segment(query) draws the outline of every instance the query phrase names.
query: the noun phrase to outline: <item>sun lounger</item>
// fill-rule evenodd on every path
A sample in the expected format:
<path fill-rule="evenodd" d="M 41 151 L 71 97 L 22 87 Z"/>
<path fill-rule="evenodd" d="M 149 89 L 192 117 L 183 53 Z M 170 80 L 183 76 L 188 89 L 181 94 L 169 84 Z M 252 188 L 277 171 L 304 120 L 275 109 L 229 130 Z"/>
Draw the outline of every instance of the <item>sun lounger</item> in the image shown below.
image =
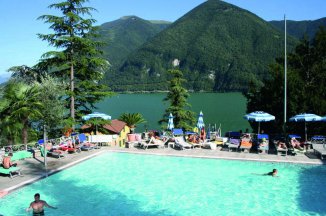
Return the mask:
<path fill-rule="evenodd" d="M 175 146 L 181 149 L 182 150 L 186 149 L 190 149 L 194 146 L 190 144 L 185 141 L 183 137 L 176 137 L 174 138 L 175 142 Z"/>
<path fill-rule="evenodd" d="M 156 139 L 152 136 L 149 140 L 145 141 L 142 141 L 139 143 L 140 147 L 144 148 L 145 150 L 150 146 L 154 146 L 160 148 L 158 147 L 164 146 L 164 142 L 160 140 Z"/>
<path fill-rule="evenodd" d="M 287 146 L 285 142 L 285 138 L 283 136 L 279 136 L 274 138 L 272 144 L 274 145 L 276 152 L 277 155 L 282 155 L 286 156 L 288 154 L 288 150 Z M 283 143 L 283 146 L 279 145 L 279 143 Z"/>
<path fill-rule="evenodd" d="M 213 150 L 216 150 L 218 144 L 215 143 L 217 142 L 211 141 L 207 139 L 208 140 L 206 140 L 202 143 L 202 147 L 205 148 L 209 148 Z"/>
<path fill-rule="evenodd" d="M 21 172 L 19 171 L 22 170 L 18 167 L 11 167 L 8 169 L 6 169 L 0 166 L 0 173 L 5 175 L 9 175 L 11 179 L 12 178 L 13 178 L 17 176 L 21 176 Z"/>
<path fill-rule="evenodd" d="M 258 134 L 257 137 L 257 145 L 258 145 L 257 147 L 258 153 L 263 152 L 261 153 L 265 153 L 267 154 L 269 150 L 269 138 L 268 134 Z"/>
<path fill-rule="evenodd" d="M 249 153 L 252 146 L 252 142 L 250 138 L 242 138 L 240 144 L 239 149 L 242 150 L 247 151 Z"/>
<path fill-rule="evenodd" d="M 18 152 L 13 152 L 13 156 L 11 157 L 11 161 L 24 160 L 22 159 L 30 158 L 32 157 L 32 153 L 27 151 L 16 151 Z"/>
<path fill-rule="evenodd" d="M 65 155 L 61 152 L 57 152 L 52 149 L 48 151 L 47 152 L 47 156 L 60 159 L 65 157 Z M 40 148 L 41 156 L 44 157 L 44 148 L 42 147 Z"/>
<path fill-rule="evenodd" d="M 234 149 L 237 151 L 240 145 L 240 139 L 232 138 L 230 138 L 228 142 L 226 144 L 228 147 L 229 151 L 233 151 L 231 150 Z"/>
<path fill-rule="evenodd" d="M 322 160 L 325 158 L 326 154 L 326 144 L 312 144 L 312 146 L 314 150 L 314 154 L 319 155 Z"/>

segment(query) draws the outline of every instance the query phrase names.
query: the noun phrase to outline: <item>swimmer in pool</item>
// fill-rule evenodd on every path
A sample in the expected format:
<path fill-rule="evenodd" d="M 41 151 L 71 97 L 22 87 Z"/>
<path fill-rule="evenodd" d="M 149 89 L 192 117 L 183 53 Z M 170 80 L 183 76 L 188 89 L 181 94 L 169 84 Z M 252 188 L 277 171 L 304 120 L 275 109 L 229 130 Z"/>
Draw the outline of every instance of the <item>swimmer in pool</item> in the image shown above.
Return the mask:
<path fill-rule="evenodd" d="M 58 208 L 49 205 L 46 201 L 42 200 L 40 200 L 40 194 L 38 193 L 37 192 L 34 196 L 35 201 L 31 202 L 29 208 L 26 209 L 27 212 L 33 209 L 33 216 L 41 216 L 45 215 L 44 212 L 44 207 L 53 208 L 51 209 L 56 209 Z"/>
<path fill-rule="evenodd" d="M 269 172 L 264 175 L 268 175 L 273 177 L 277 177 L 278 170 L 277 169 L 273 169 L 272 172 Z"/>

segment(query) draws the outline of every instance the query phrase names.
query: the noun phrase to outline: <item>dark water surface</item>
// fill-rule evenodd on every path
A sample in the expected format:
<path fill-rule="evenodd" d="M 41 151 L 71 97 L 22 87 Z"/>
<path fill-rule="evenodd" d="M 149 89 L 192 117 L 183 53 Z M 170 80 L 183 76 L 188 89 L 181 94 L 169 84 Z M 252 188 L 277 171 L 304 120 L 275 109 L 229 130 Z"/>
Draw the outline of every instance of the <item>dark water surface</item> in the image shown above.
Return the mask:
<path fill-rule="evenodd" d="M 238 130 L 242 129 L 244 132 L 247 127 L 251 130 L 249 123 L 243 117 L 246 113 L 246 100 L 241 93 L 191 93 L 188 102 L 192 105 L 191 109 L 196 113 L 196 118 L 200 111 L 202 111 L 204 115 L 204 120 L 206 127 L 215 125 L 218 127 L 221 123 L 222 132 L 233 130 Z M 110 98 L 108 98 L 98 104 L 98 111 L 103 112 L 112 116 L 112 120 L 118 118 L 122 113 L 127 112 L 133 113 L 138 112 L 143 115 L 147 122 L 137 126 L 137 131 L 140 132 L 145 130 L 145 128 L 150 129 L 161 129 L 161 126 L 157 122 L 162 118 L 164 111 L 168 105 L 163 99 L 166 95 L 165 93 L 149 93 L 147 94 L 120 94 Z"/>

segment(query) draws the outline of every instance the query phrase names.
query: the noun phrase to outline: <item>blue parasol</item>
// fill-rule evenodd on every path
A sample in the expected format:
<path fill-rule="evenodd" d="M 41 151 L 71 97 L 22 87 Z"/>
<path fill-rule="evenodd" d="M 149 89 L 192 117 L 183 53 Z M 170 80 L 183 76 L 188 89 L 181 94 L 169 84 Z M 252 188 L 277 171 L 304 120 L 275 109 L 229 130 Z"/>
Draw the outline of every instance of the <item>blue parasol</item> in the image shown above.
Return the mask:
<path fill-rule="evenodd" d="M 173 127 L 174 129 L 173 117 L 172 113 L 170 113 L 168 122 L 167 129 L 172 131 Z"/>
<path fill-rule="evenodd" d="M 299 114 L 294 116 L 289 119 L 290 122 L 304 122 L 305 124 L 305 141 L 307 141 L 307 129 L 306 122 L 310 122 L 321 121 L 322 119 L 323 118 L 319 116 L 314 114 L 308 113 L 301 113 L 303 114 Z"/>
<path fill-rule="evenodd" d="M 201 111 L 198 118 L 197 127 L 200 131 L 201 129 L 202 128 L 205 126 L 203 118 L 203 114 L 202 111 Z"/>
<path fill-rule="evenodd" d="M 258 122 L 258 135 L 260 131 L 260 122 L 266 122 L 270 121 L 275 120 L 275 116 L 272 115 L 268 113 L 261 111 L 256 111 L 245 115 L 244 118 L 249 121 L 253 121 Z"/>

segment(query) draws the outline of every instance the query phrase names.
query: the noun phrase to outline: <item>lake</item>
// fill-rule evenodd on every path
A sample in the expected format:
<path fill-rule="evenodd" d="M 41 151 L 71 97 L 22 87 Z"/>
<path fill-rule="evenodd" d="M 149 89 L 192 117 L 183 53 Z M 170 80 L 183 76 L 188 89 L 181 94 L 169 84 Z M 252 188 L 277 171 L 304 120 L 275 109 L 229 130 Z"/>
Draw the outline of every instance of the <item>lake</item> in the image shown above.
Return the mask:
<path fill-rule="evenodd" d="M 218 128 L 221 124 L 222 133 L 232 130 L 244 130 L 247 128 L 251 129 L 249 123 L 243 117 L 246 113 L 246 98 L 240 93 L 191 93 L 188 102 L 192 105 L 191 110 L 196 113 L 196 119 L 200 111 L 202 111 L 204 115 L 204 121 L 207 128 L 210 124 L 211 130 L 215 124 Z M 143 124 L 138 125 L 136 131 L 141 133 L 146 128 L 150 130 L 153 129 L 162 129 L 158 122 L 162 117 L 165 109 L 167 108 L 168 104 L 167 102 L 163 102 L 163 99 L 166 95 L 166 93 L 147 93 L 145 94 L 121 94 L 108 98 L 97 104 L 98 109 L 95 111 L 103 112 L 112 116 L 112 119 L 117 119 L 123 112 L 133 113 L 138 112 L 143 115 L 147 122 Z"/>

